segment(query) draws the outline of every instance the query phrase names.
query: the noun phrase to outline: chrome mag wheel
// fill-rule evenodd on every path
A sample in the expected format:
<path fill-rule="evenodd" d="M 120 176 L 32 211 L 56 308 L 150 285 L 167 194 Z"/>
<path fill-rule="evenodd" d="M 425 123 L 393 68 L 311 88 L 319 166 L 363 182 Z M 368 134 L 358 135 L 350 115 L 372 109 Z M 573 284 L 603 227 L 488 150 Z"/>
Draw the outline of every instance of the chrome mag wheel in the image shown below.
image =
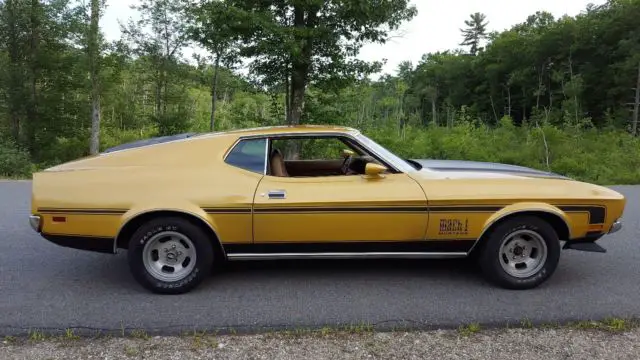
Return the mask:
<path fill-rule="evenodd" d="M 196 249 L 193 242 L 185 235 L 177 232 L 169 231 L 164 231 L 154 235 L 145 245 L 142 253 L 144 266 L 147 272 L 156 279 L 161 281 L 172 282 L 182 280 L 190 274 L 196 265 Z"/>
<path fill-rule="evenodd" d="M 506 273 L 517 278 L 527 278 L 539 272 L 544 267 L 548 254 L 547 244 L 539 233 L 529 230 L 517 230 L 507 236 L 500 246 L 499 254 L 501 266 Z"/>

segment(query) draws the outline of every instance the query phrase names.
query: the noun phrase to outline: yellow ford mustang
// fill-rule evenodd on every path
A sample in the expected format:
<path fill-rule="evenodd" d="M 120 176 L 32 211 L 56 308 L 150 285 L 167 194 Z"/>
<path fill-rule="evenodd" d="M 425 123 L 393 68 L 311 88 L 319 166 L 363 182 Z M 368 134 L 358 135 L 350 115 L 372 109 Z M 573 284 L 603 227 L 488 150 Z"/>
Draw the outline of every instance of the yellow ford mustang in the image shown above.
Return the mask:
<path fill-rule="evenodd" d="M 515 289 L 528 289 L 543 283 L 556 270 L 563 240 L 565 248 L 605 252 L 595 241 L 606 234 L 619 230 L 626 199 L 616 191 L 549 173 L 512 165 L 463 161 L 403 160 L 354 129 L 341 127 L 298 126 L 251 129 L 197 135 L 189 134 L 140 141 L 109 149 L 99 155 L 59 165 L 33 175 L 31 226 L 49 241 L 67 247 L 108 253 L 127 248 L 131 273 L 142 286 L 157 293 L 185 293 L 199 284 L 217 261 L 296 258 L 445 258 L 474 257 L 489 280 L 500 286 Z"/>

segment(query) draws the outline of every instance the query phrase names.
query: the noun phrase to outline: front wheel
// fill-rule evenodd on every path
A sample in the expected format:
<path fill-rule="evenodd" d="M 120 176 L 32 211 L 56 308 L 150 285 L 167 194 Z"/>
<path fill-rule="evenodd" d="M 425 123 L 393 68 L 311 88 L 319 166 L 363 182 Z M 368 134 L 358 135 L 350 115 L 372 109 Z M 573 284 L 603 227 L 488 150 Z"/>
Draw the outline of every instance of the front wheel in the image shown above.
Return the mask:
<path fill-rule="evenodd" d="M 131 272 L 136 281 L 146 288 L 156 293 L 171 294 L 177 294 L 189 292 L 203 281 L 210 272 L 213 262 L 213 248 L 210 240 L 206 233 L 198 226 L 184 219 L 175 217 L 164 217 L 151 220 L 139 227 L 130 240 L 128 252 L 128 260 Z"/>
<path fill-rule="evenodd" d="M 561 249 L 558 236 L 552 226 L 540 218 L 531 216 L 519 216 L 504 221 L 491 230 L 478 258 L 482 271 L 489 280 L 498 285 L 510 289 L 528 289 L 536 287 L 546 281 L 554 272 L 559 262 Z"/>

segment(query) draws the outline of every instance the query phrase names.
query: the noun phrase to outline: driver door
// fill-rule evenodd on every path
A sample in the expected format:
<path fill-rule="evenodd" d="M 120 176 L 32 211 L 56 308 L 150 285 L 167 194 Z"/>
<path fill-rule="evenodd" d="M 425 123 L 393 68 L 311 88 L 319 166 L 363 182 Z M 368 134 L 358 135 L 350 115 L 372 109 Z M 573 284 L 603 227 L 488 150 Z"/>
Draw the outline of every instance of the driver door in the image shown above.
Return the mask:
<path fill-rule="evenodd" d="M 281 176 L 265 175 L 259 183 L 254 199 L 254 244 L 299 243 L 311 244 L 348 242 L 392 242 L 424 240 L 428 218 L 426 197 L 420 186 L 406 174 L 384 174 L 380 177 L 368 177 L 361 174 L 345 175 L 341 169 L 343 161 L 341 153 L 345 146 L 341 141 L 334 139 L 338 144 L 335 154 L 326 150 L 335 146 L 317 141 L 313 149 L 305 148 L 305 144 L 297 144 L 298 152 L 294 154 L 274 141 L 270 150 L 278 150 L 285 155 L 284 161 L 286 174 Z M 305 175 L 291 176 L 292 168 L 289 164 L 300 167 L 300 160 L 323 165 L 313 169 L 310 165 Z M 330 170 L 337 175 L 324 175 Z"/>

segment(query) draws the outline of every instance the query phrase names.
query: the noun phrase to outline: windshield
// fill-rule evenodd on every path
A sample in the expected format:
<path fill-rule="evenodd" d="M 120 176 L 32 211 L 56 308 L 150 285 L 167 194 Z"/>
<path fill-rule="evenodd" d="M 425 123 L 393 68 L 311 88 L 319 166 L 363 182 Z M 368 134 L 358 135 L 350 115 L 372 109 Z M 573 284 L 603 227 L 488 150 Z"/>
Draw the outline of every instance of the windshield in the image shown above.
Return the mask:
<path fill-rule="evenodd" d="M 399 157 L 382 146 L 360 133 L 354 136 L 365 145 L 378 154 L 390 162 L 401 171 L 406 172 L 416 170 L 416 167 L 415 167 L 405 160 Z"/>

